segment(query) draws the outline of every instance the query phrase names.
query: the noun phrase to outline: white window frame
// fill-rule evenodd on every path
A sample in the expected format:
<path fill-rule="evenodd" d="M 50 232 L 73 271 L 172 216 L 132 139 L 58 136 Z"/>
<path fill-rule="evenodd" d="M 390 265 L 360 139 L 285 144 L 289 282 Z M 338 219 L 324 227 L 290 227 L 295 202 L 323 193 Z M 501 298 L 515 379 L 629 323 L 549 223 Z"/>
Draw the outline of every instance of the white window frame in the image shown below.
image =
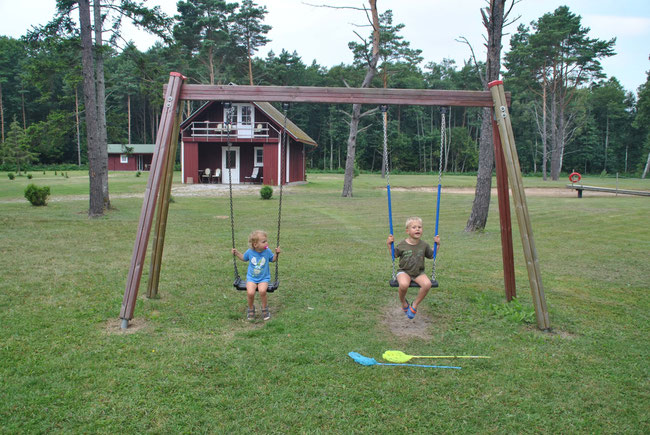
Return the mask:
<path fill-rule="evenodd" d="M 123 164 L 127 164 L 128 162 L 128 155 L 124 154 L 121 154 L 120 157 L 120 163 Z"/>
<path fill-rule="evenodd" d="M 252 104 L 241 104 L 240 106 L 238 122 L 242 125 L 248 126 L 252 126 L 254 123 L 254 113 Z"/>
<path fill-rule="evenodd" d="M 254 167 L 263 167 L 263 147 L 254 147 Z M 258 150 L 261 154 L 261 161 L 258 161 Z"/>

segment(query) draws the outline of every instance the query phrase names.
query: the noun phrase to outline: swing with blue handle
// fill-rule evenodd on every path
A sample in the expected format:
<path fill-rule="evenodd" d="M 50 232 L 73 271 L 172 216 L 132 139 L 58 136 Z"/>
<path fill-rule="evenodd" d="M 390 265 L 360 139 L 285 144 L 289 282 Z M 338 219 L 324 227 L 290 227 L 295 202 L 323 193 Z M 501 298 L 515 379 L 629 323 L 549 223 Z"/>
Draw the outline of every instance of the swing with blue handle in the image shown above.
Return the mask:
<path fill-rule="evenodd" d="M 389 171 L 387 145 L 387 106 L 382 105 L 381 109 L 384 115 L 384 156 L 386 164 L 388 212 L 389 222 L 389 227 L 390 235 L 394 236 L 392 214 L 391 194 L 389 178 Z M 435 231 L 435 235 L 439 235 L 439 217 L 441 193 L 442 159 L 445 131 L 445 108 L 441 108 L 441 137 L 439 163 L 439 173 L 437 191 L 436 212 Z M 391 254 L 393 266 L 393 275 L 389 282 L 390 287 L 400 287 L 395 275 L 395 248 L 394 241 L 391 245 Z M 438 244 L 434 242 L 433 251 L 433 267 L 431 279 L 432 287 L 438 287 L 439 284 L 435 277 L 435 266 Z M 411 280 L 409 287 L 420 288 L 419 284 L 413 280 Z"/>
<path fill-rule="evenodd" d="M 287 112 L 289 108 L 289 103 L 283 103 L 284 122 L 282 130 L 280 134 L 279 143 L 281 153 L 280 164 L 281 174 L 285 174 L 286 162 L 286 154 L 285 150 L 288 139 L 287 130 Z M 230 203 L 230 213 L 232 244 L 232 248 L 235 249 L 234 213 L 232 187 L 231 166 L 230 158 L 232 153 L 228 152 L 227 154 L 228 164 L 229 193 Z M 246 280 L 239 275 L 235 254 L 233 254 L 234 281 L 233 285 L 236 290 L 243 291 L 247 291 Z M 276 246 L 280 246 L 280 236 L 282 209 L 282 204 L 283 182 L 279 179 L 280 189 L 278 211 L 277 236 L 277 241 Z M 267 292 L 271 293 L 279 288 L 279 272 L 278 261 L 276 257 L 275 266 L 275 273 L 274 280 L 268 284 Z M 223 104 L 227 110 L 225 122 L 229 127 L 232 122 L 232 105 L 229 101 Z M 227 137 L 228 151 L 231 151 L 230 126 L 227 130 L 228 134 Z"/>

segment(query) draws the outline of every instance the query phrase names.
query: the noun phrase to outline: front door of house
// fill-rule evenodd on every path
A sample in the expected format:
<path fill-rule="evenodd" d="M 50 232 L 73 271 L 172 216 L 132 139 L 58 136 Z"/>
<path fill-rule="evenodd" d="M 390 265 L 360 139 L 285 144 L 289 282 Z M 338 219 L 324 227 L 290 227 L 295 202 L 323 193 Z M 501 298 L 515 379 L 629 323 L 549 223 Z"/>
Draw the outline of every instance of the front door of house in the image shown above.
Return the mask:
<path fill-rule="evenodd" d="M 222 172 L 222 177 L 223 183 L 228 184 L 230 175 L 232 178 L 232 184 L 240 184 L 240 178 L 239 174 L 240 170 L 240 147 L 222 147 L 222 168 L 224 168 Z"/>
<path fill-rule="evenodd" d="M 236 126 L 238 137 L 243 138 L 249 138 L 253 137 L 254 115 L 253 106 L 250 104 L 235 104 L 236 110 Z"/>

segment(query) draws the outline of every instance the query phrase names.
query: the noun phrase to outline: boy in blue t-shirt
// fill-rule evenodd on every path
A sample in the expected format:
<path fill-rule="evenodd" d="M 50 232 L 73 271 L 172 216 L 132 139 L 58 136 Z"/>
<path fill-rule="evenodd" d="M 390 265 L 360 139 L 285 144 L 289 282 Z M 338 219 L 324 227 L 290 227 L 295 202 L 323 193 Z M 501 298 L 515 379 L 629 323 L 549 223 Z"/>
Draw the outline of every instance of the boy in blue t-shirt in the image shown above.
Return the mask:
<path fill-rule="evenodd" d="M 246 281 L 248 309 L 247 312 L 247 320 L 254 320 L 255 314 L 254 299 L 256 291 L 259 292 L 262 305 L 262 314 L 265 321 L 270 319 L 270 313 L 267 301 L 267 291 L 270 280 L 270 270 L 269 263 L 276 261 L 278 256 L 281 252 L 280 248 L 276 246 L 275 255 L 268 247 L 268 238 L 267 233 L 261 230 L 256 230 L 251 233 L 249 237 L 249 242 L 250 248 L 242 255 L 237 249 L 233 248 L 231 253 L 241 260 L 249 262 Z"/>

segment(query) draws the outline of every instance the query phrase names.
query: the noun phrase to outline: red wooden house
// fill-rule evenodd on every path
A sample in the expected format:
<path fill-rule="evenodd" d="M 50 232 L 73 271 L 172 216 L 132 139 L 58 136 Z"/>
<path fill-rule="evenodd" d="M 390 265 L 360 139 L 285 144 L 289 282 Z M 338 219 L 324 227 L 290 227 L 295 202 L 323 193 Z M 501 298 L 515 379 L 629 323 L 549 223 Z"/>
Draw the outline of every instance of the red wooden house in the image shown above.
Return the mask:
<path fill-rule="evenodd" d="M 219 183 L 229 183 L 228 161 L 233 184 L 250 183 L 278 185 L 281 179 L 283 184 L 306 181 L 305 170 L 305 160 L 306 146 L 317 146 L 316 142 L 290 120 L 286 120 L 286 133 L 289 139 L 285 151 L 285 173 L 280 175 L 280 139 L 285 120 L 284 114 L 269 103 L 262 102 L 242 103 L 232 103 L 231 120 L 230 125 L 224 122 L 226 111 L 223 102 L 214 101 L 204 104 L 181 124 L 182 143 L 181 148 L 182 183 L 214 182 Z M 232 144 L 229 150 L 228 141 Z"/>
<path fill-rule="evenodd" d="M 148 171 L 151 165 L 155 144 L 108 144 L 108 171 Z"/>

